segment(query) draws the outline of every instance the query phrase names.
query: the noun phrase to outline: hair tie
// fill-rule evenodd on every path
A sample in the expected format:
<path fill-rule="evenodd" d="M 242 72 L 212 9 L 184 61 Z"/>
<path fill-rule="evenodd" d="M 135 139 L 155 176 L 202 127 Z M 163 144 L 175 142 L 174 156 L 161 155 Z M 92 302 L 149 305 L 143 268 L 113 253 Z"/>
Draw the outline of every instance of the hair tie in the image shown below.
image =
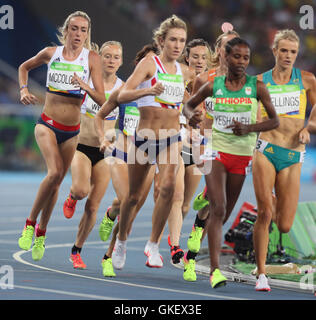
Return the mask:
<path fill-rule="evenodd" d="M 222 31 L 225 33 L 230 32 L 228 31 L 233 31 L 234 28 L 232 24 L 228 22 L 224 22 L 221 26 Z"/>

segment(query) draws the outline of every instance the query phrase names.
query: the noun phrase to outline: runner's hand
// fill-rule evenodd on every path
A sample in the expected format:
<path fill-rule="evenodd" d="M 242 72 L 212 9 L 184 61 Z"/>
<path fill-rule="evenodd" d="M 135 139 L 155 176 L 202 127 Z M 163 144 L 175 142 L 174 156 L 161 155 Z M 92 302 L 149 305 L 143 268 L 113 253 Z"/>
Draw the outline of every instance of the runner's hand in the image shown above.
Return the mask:
<path fill-rule="evenodd" d="M 107 139 L 103 139 L 103 141 L 100 145 L 99 149 L 101 153 L 106 153 L 104 152 L 110 153 L 108 152 L 113 151 L 114 147 L 114 144 L 110 141 Z"/>
<path fill-rule="evenodd" d="M 303 144 L 307 144 L 310 143 L 310 134 L 306 128 L 304 128 L 300 131 L 299 136 L 299 143 Z"/>
<path fill-rule="evenodd" d="M 150 92 L 149 95 L 158 96 L 164 92 L 164 86 L 159 82 L 157 82 L 154 86 L 150 88 Z"/>
<path fill-rule="evenodd" d="M 20 102 L 25 105 L 34 104 L 35 104 L 39 101 L 38 100 L 33 94 L 30 94 L 27 88 L 23 88 L 25 89 L 22 89 L 20 94 L 21 94 Z"/>
<path fill-rule="evenodd" d="M 203 120 L 202 117 L 203 115 L 201 110 L 194 110 L 190 116 L 188 120 L 189 120 L 189 125 L 194 128 L 197 128 L 199 123 Z"/>
<path fill-rule="evenodd" d="M 80 89 L 87 91 L 87 90 L 89 87 L 75 72 L 74 75 L 72 79 L 71 80 L 71 84 L 75 85 L 80 87 Z"/>
<path fill-rule="evenodd" d="M 233 119 L 233 124 L 226 126 L 226 130 L 227 129 L 231 128 L 233 133 L 238 136 L 241 136 L 249 133 L 249 129 L 247 125 L 243 124 L 242 123 L 237 121 Z"/>

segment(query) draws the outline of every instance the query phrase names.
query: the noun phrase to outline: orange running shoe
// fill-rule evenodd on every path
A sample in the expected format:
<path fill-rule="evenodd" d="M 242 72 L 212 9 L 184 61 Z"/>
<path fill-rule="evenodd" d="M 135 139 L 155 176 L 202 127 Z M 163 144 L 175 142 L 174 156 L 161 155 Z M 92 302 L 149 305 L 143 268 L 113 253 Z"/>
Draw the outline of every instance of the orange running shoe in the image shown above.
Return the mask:
<path fill-rule="evenodd" d="M 63 207 L 64 216 L 68 219 L 72 218 L 72 217 L 74 214 L 76 206 L 77 200 L 75 200 L 71 198 L 71 194 L 70 193 L 68 197 L 65 201 Z"/>
<path fill-rule="evenodd" d="M 76 269 L 84 269 L 86 268 L 86 264 L 83 262 L 81 257 L 79 253 L 75 254 L 71 254 L 70 257 L 70 261 L 73 263 L 73 267 Z"/>

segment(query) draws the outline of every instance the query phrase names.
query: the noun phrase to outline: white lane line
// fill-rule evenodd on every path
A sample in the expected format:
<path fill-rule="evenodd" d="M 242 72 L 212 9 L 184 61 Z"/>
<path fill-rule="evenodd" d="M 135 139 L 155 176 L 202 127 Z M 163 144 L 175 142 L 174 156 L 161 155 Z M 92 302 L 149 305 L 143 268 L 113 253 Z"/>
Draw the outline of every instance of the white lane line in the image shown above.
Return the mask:
<path fill-rule="evenodd" d="M 227 296 L 215 294 L 204 293 L 184 290 L 180 290 L 160 287 L 156 286 L 156 287 L 127 282 L 116 280 L 106 279 L 102 278 L 98 278 L 75 273 L 67 272 L 34 264 L 30 262 L 23 260 L 21 256 L 28 251 L 21 250 L 13 254 L 13 258 L 17 261 L 23 264 L 28 265 L 40 269 L 53 272 L 75 277 L 104 282 L 131 287 L 135 287 L 140 288 L 152 290 L 168 292 L 172 293 L 185 294 L 192 296 L 200 296 L 219 299 L 230 300 L 249 300 L 244 298 L 239 298 L 231 296 Z M 73 243 L 66 244 L 60 244 L 47 246 L 46 249 L 64 247 L 68 247 L 73 245 Z M 140 241 L 149 239 L 147 237 L 141 237 L 137 238 L 129 239 L 127 243 Z M 92 243 L 100 243 L 99 242 L 89 242 Z"/>
<path fill-rule="evenodd" d="M 39 288 L 30 286 L 26 286 L 14 285 L 14 288 L 37 291 L 56 294 L 65 295 L 76 297 L 81 297 L 85 299 L 89 299 L 108 300 L 125 300 L 125 299 L 113 297 L 104 296 L 88 294 L 75 292 L 58 290 L 51 289 L 45 288 Z"/>

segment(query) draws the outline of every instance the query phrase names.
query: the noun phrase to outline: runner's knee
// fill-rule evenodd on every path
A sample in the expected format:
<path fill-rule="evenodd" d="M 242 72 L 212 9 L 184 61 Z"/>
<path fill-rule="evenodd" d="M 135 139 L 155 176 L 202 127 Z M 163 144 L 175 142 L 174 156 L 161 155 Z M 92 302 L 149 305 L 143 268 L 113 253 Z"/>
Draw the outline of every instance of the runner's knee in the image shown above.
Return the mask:
<path fill-rule="evenodd" d="M 217 201 L 211 201 L 210 204 L 212 210 L 211 211 L 212 216 L 214 216 L 223 220 L 225 219 L 226 213 L 226 201 L 222 200 L 222 201 L 215 202 Z"/>
<path fill-rule="evenodd" d="M 277 221 L 277 225 L 278 229 L 281 233 L 288 233 L 290 231 L 292 224 L 290 222 L 286 221 Z"/>
<path fill-rule="evenodd" d="M 262 208 L 258 208 L 257 218 L 257 222 L 261 224 L 262 225 L 269 226 L 271 222 L 273 213 L 272 210 L 272 208 L 268 207 L 264 207 Z"/>

